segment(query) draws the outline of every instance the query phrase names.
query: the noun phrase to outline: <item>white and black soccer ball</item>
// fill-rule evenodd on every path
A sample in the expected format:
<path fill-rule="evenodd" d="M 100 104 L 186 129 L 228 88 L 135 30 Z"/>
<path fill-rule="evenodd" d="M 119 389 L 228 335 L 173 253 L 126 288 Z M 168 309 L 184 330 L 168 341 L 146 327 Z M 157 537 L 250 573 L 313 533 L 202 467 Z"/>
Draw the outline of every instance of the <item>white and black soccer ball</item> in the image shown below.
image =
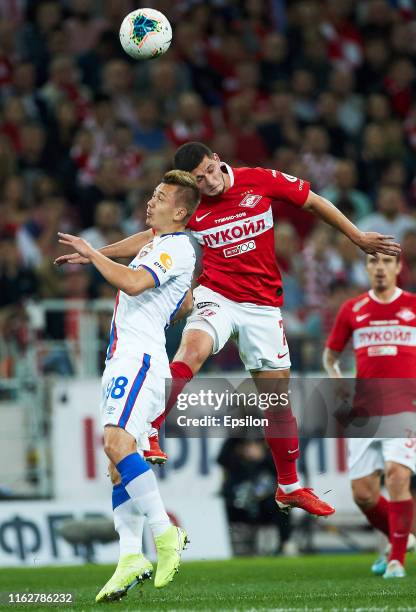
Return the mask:
<path fill-rule="evenodd" d="M 151 59 L 159 56 L 165 53 L 169 48 L 172 38 L 172 29 L 170 23 L 164 14 L 154 9 L 148 8 L 142 8 L 131 12 L 124 19 L 121 25 L 119 33 L 120 41 L 125 52 L 134 59 Z"/>

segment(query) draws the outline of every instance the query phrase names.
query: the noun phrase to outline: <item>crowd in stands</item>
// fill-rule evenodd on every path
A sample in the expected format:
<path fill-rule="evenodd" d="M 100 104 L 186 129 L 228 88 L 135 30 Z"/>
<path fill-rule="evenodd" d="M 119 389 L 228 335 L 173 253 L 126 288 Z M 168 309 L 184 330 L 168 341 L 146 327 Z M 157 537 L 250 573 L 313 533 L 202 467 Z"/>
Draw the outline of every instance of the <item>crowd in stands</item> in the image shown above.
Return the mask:
<path fill-rule="evenodd" d="M 394 234 L 403 247 L 401 287 L 416 292 L 416 11 L 407 0 L 206 0 L 154 1 L 151 6 L 164 12 L 173 23 L 174 39 L 168 54 L 153 61 L 135 62 L 122 52 L 117 30 L 125 14 L 141 3 L 124 0 L 3 0 L 0 4 L 0 331 L 3 339 L 17 336 L 25 315 L 21 305 L 26 299 L 112 297 L 112 289 L 87 267 L 55 267 L 52 260 L 63 252 L 55 237 L 58 231 L 80 234 L 97 247 L 144 229 L 146 201 L 165 170 L 170 168 L 174 148 L 189 140 L 203 141 L 231 165 L 267 166 L 311 181 L 313 190 L 329 199 L 362 229 Z M 303 347 L 297 350 L 296 337 L 323 339 L 341 302 L 367 287 L 363 257 L 350 242 L 308 214 L 275 201 L 276 257 L 284 274 L 286 301 L 284 309 L 288 334 L 294 338 L 292 357 L 300 367 L 311 365 Z M 230 356 L 217 363 L 227 368 Z"/>

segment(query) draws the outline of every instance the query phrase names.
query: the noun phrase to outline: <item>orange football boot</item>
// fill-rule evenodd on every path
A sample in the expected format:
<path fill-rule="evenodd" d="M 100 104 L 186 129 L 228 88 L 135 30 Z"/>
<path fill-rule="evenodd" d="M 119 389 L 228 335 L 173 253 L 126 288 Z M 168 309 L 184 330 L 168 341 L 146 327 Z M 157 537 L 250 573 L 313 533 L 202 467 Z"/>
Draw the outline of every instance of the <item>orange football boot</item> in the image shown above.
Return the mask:
<path fill-rule="evenodd" d="M 144 450 L 143 454 L 145 460 L 153 464 L 164 464 L 168 459 L 167 454 L 163 452 L 159 445 L 159 439 L 158 434 L 153 434 L 155 435 L 149 436 L 149 440 L 150 450 Z"/>
<path fill-rule="evenodd" d="M 313 489 L 309 488 L 301 488 L 291 493 L 287 494 L 279 487 L 277 490 L 275 498 L 276 502 L 280 509 L 287 512 L 291 508 L 300 508 L 313 515 L 325 517 L 331 515 L 335 512 L 335 508 L 323 501 L 319 499 L 317 495 L 313 493 Z"/>

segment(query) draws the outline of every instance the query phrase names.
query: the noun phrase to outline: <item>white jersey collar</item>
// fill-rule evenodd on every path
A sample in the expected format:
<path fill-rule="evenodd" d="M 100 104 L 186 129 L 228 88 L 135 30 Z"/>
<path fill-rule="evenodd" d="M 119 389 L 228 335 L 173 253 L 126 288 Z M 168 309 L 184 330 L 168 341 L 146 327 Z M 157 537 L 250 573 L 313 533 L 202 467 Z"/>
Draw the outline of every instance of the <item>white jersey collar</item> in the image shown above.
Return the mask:
<path fill-rule="evenodd" d="M 220 162 L 220 166 L 221 168 L 225 168 L 228 175 L 229 175 L 230 181 L 230 187 L 233 187 L 234 183 L 235 180 L 234 175 L 232 168 L 228 164 L 224 162 Z"/>
<path fill-rule="evenodd" d="M 376 297 L 375 293 L 372 289 L 368 292 L 371 299 L 372 299 L 376 302 L 382 304 L 388 304 L 393 302 L 402 295 L 403 291 L 403 290 L 397 287 L 396 287 L 394 292 L 390 300 L 386 301 L 382 301 Z"/>

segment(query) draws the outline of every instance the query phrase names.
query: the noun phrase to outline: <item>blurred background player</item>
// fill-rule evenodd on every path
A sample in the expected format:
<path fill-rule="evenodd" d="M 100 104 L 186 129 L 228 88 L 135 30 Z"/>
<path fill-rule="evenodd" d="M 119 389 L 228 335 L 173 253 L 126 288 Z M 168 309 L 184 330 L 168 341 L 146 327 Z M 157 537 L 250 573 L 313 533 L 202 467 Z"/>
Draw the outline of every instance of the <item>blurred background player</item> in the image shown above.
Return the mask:
<path fill-rule="evenodd" d="M 397 287 L 397 279 L 401 269 L 400 258 L 377 253 L 367 256 L 367 271 L 371 286 L 369 291 L 345 302 L 340 310 L 328 339 L 324 353 L 324 367 L 331 378 L 342 378 L 338 357 L 352 337 L 356 361 L 358 379 L 414 379 L 416 374 L 416 296 Z M 349 452 L 348 465 L 354 500 L 372 525 L 386 535 L 389 540 L 388 557 L 384 554 L 372 567 L 373 572 L 388 578 L 405 577 L 404 565 L 406 546 L 415 549 L 415 537 L 411 534 L 413 514 L 413 503 L 410 491 L 410 480 L 416 465 L 416 441 L 414 432 L 409 431 L 406 438 L 350 438 L 348 442 Z M 391 384 L 380 384 L 378 395 L 371 392 L 363 411 L 354 407 L 350 416 L 362 416 L 399 417 L 400 413 L 415 411 L 411 401 L 414 393 L 407 397 L 408 383 L 398 384 L 393 380 Z M 390 502 L 381 493 L 381 476 L 383 472 Z"/>
<path fill-rule="evenodd" d="M 187 322 L 179 349 L 171 365 L 173 388 L 167 404 L 166 414 L 171 409 L 184 385 L 196 374 L 207 359 L 221 350 L 231 336 L 236 341 L 241 359 L 260 391 L 286 392 L 290 372 L 290 360 L 280 308 L 283 302 L 282 278 L 275 257 L 271 201 L 275 199 L 312 212 L 345 235 L 365 252 L 373 253 L 379 251 L 395 255 L 400 249 L 391 236 L 361 231 L 327 200 L 311 191 L 308 182 L 275 170 L 260 168 L 232 168 L 201 142 L 190 142 L 181 146 L 175 153 L 174 167 L 190 172 L 195 177 L 202 199 L 197 211 L 186 225 L 202 247 L 202 273 L 198 280 L 199 284 L 194 293 L 195 307 Z M 267 410 L 269 422 L 266 438 L 274 459 L 278 480 L 276 501 L 281 509 L 299 507 L 312 514 L 324 516 L 334 513 L 333 507 L 322 501 L 309 489 L 301 487 L 296 470 L 296 461 L 299 455 L 299 444 L 296 420 L 290 408 Z M 138 234 L 101 250 L 109 257 L 130 256 L 148 240 L 148 232 Z M 150 460 L 161 456 L 156 433 L 151 438 Z M 158 430 L 164 418 L 163 414 L 153 425 Z"/>
<path fill-rule="evenodd" d="M 155 476 L 137 449 L 148 448 L 148 433 L 151 421 L 163 411 L 165 403 L 164 395 L 165 379 L 170 377 L 168 359 L 165 347 L 165 328 L 174 318 L 189 292 L 195 263 L 195 251 L 183 230 L 199 201 L 199 193 L 193 176 L 180 171 L 171 171 L 164 176 L 147 205 L 147 223 L 152 229 L 152 240 L 141 249 L 128 267 L 111 261 L 83 239 L 59 232 L 60 242 L 70 247 L 96 267 L 106 280 L 118 289 L 113 317 L 105 370 L 103 375 L 101 412 L 104 429 L 104 449 L 110 461 L 110 471 L 113 483 L 113 500 L 114 522 L 120 537 L 120 559 L 115 573 L 96 597 L 96 601 L 107 601 L 120 598 L 133 586 L 152 576 L 152 564 L 142 555 L 142 523 L 139 514 L 147 518 L 155 540 L 158 557 L 154 586 L 162 587 L 172 580 L 179 566 L 181 554 L 187 540 L 186 531 L 171 524 L 159 492 Z"/>

